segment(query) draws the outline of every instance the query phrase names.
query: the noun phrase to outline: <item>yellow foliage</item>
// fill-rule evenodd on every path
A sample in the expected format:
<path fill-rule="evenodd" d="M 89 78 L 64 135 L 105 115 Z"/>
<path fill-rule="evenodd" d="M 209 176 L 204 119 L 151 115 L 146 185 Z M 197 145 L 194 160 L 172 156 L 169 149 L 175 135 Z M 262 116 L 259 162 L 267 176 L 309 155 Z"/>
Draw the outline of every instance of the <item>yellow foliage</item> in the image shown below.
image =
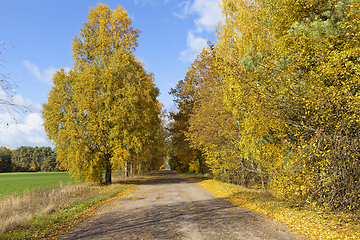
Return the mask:
<path fill-rule="evenodd" d="M 277 196 L 286 199 L 291 199 L 300 205 L 304 204 L 329 211 L 357 211 L 360 207 L 359 193 L 360 169 L 360 143 L 359 139 L 360 123 L 360 60 L 359 38 L 360 34 L 360 3 L 356 0 L 333 1 L 277 0 L 221 0 L 221 8 L 225 21 L 217 26 L 218 44 L 203 50 L 190 67 L 186 75 L 171 92 L 174 96 L 179 111 L 169 114 L 173 120 L 170 129 L 173 145 L 171 163 L 172 168 L 183 170 L 195 169 L 194 161 L 203 158 L 213 174 L 224 181 L 235 182 L 244 186 L 261 183 L 263 188 L 273 191 Z"/>
<path fill-rule="evenodd" d="M 123 166 L 125 162 L 125 161 L 130 155 L 130 154 L 127 150 L 120 147 L 116 147 L 113 151 L 113 156 L 110 161 L 111 161 L 111 163 L 114 167 L 117 166 Z"/>
<path fill-rule="evenodd" d="M 245 0 L 223 0 L 221 4 L 222 12 L 226 19 L 224 24 L 217 27 L 219 43 L 215 46 L 216 68 L 222 79 L 222 97 L 225 110 L 231 113 L 238 124 L 238 139 L 235 145 L 238 149 L 236 164 L 242 169 L 244 159 L 255 165 L 256 173 L 264 179 L 271 179 L 270 187 L 283 197 L 290 197 L 302 203 L 306 202 L 332 210 L 359 209 L 359 186 L 353 183 L 359 181 L 358 158 L 360 150 L 358 137 L 360 105 L 358 88 L 360 84 L 359 63 L 360 48 L 358 47 L 359 19 L 358 1 L 296 1 L 282 0 L 278 1 L 260 0 L 249 2 Z"/>
<path fill-rule="evenodd" d="M 37 171 L 38 167 L 34 162 L 31 167 L 28 169 L 31 171 Z"/>
<path fill-rule="evenodd" d="M 153 74 L 147 72 L 130 51 L 135 47 L 139 31 L 131 26 L 131 22 L 125 10 L 120 6 L 112 12 L 107 5 L 99 4 L 93 9 L 91 7 L 87 22 L 74 41 L 72 50 L 75 61 L 74 68 L 67 72 L 62 69 L 54 74 L 53 81 L 54 85 L 50 91 L 48 99 L 48 103 L 44 104 L 42 113 L 45 120 L 44 125 L 48 136 L 53 142 L 62 169 L 67 169 L 76 179 L 100 183 L 105 171 L 105 182 L 110 184 L 112 168 L 120 169 L 130 159 L 134 162 L 138 155 L 149 146 L 155 146 L 152 143 L 161 127 L 159 118 L 161 106 L 156 98 L 159 92 L 154 83 Z"/>
<path fill-rule="evenodd" d="M 189 164 L 189 172 L 198 173 L 199 173 L 200 167 L 199 161 L 195 161 L 197 160 L 193 161 Z"/>
<path fill-rule="evenodd" d="M 87 62 L 96 61 L 103 61 L 106 56 L 110 56 L 115 49 L 122 48 L 129 50 L 134 50 L 137 45 L 136 40 L 139 35 L 140 31 L 132 26 L 132 22 L 127 13 L 120 4 L 115 10 L 111 10 L 107 5 L 99 3 L 95 8 L 89 8 L 88 21 L 84 24 L 84 28 L 80 29 L 79 35 L 75 37 L 72 45 L 73 59 L 76 61 L 75 66 L 83 64 Z"/>

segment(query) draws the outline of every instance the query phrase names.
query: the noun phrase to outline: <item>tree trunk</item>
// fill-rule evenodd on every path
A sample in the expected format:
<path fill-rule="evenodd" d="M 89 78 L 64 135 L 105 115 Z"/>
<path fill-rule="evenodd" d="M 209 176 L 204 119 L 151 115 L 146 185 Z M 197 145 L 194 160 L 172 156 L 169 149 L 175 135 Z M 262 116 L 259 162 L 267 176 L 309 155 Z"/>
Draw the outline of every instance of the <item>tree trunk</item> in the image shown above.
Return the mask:
<path fill-rule="evenodd" d="M 125 163 L 125 177 L 128 177 L 129 176 L 128 171 L 128 160 L 126 160 Z"/>
<path fill-rule="evenodd" d="M 106 166 L 105 177 L 105 184 L 108 185 L 112 183 L 111 177 L 112 171 L 111 165 L 110 160 Z"/>
<path fill-rule="evenodd" d="M 131 161 L 130 166 L 130 174 L 132 177 L 133 173 L 133 165 Z"/>

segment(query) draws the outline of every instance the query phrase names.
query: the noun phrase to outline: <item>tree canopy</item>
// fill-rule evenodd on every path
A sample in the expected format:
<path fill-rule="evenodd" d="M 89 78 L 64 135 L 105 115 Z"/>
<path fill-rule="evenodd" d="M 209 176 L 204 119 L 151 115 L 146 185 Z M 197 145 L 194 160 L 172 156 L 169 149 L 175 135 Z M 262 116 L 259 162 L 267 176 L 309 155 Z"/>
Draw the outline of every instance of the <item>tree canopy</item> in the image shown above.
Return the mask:
<path fill-rule="evenodd" d="M 101 182 L 105 171 L 105 183 L 111 183 L 111 175 L 112 169 L 124 166 L 129 160 L 141 155 L 149 145 L 160 147 L 161 141 L 155 141 L 161 125 L 159 118 L 161 106 L 157 99 L 159 91 L 155 86 L 153 74 L 147 73 L 142 65 L 130 50 L 134 50 L 139 31 L 131 26 L 131 22 L 125 10 L 121 6 L 111 11 L 107 5 L 98 4 L 94 9 L 90 8 L 89 19 L 80 33 L 74 40 L 73 47 L 74 67 L 67 73 L 63 69 L 57 72 L 53 78 L 54 85 L 49 93 L 48 102 L 43 107 L 44 126 L 48 136 L 53 141 L 62 168 L 68 170 L 74 177 L 92 182 Z M 157 159 L 149 168 L 157 168 L 161 159 Z"/>

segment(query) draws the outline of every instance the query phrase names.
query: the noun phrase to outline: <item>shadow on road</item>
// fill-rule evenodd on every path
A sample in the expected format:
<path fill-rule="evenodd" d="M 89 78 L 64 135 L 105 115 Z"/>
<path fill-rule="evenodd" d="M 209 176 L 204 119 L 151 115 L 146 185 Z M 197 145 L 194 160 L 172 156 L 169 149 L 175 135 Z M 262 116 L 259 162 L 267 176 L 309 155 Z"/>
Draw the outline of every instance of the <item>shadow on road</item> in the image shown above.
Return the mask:
<path fill-rule="evenodd" d="M 178 177 L 176 172 L 168 170 L 161 170 L 150 175 L 154 177 L 155 178 L 151 178 L 145 181 L 142 181 L 143 177 L 140 176 L 136 177 L 123 178 L 122 175 L 120 178 L 117 174 L 114 181 L 113 179 L 113 183 L 129 184 L 150 185 L 162 184 L 175 183 L 184 183 L 189 182 L 189 181 L 179 176 Z"/>
<path fill-rule="evenodd" d="M 61 239 L 257 239 L 302 239 L 297 235 L 287 233 L 288 229 L 283 225 L 269 220 L 260 214 L 247 209 L 237 207 L 224 199 L 214 198 L 205 194 L 200 186 L 178 176 L 175 172 L 164 170 L 153 174 L 152 178 L 139 183 L 141 191 L 128 197 L 119 199 L 115 203 L 100 214 L 69 233 Z"/>
<path fill-rule="evenodd" d="M 176 172 L 168 170 L 162 170 L 152 175 L 153 177 L 146 181 L 140 182 L 139 185 L 148 185 L 167 184 L 187 183 L 191 183 L 192 182 L 182 177 L 178 176 Z"/>
<path fill-rule="evenodd" d="M 188 202 L 183 202 L 176 204 L 160 205 L 156 205 L 149 209 L 138 209 L 131 214 L 124 214 L 121 212 L 108 212 L 100 220 L 92 221 L 87 230 L 81 229 L 79 232 L 75 231 L 66 239 L 79 239 L 83 238 L 96 239 L 101 239 L 105 235 L 110 238 L 119 239 L 182 239 L 184 238 L 182 229 L 187 228 L 191 231 L 191 226 L 193 223 L 198 230 L 206 232 L 208 236 L 212 231 L 214 236 L 222 235 L 223 236 L 229 236 L 232 234 L 228 232 L 229 226 L 233 224 L 245 227 L 249 222 L 253 224 L 259 221 L 254 216 L 246 211 L 239 214 L 231 214 L 234 210 L 235 206 L 221 199 L 211 199 L 211 200 Z"/>

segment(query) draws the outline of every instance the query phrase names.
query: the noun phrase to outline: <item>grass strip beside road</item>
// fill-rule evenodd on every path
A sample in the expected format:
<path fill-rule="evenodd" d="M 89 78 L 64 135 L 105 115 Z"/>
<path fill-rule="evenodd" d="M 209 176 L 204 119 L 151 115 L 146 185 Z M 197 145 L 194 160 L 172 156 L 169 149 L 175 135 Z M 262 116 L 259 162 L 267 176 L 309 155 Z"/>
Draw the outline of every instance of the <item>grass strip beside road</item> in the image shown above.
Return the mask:
<path fill-rule="evenodd" d="M 82 200 L 75 203 L 66 205 L 65 207 L 54 212 L 44 215 L 37 215 L 25 222 L 9 229 L 0 234 L 0 239 L 56 239 L 63 234 L 70 230 L 70 228 L 79 225 L 84 220 L 92 216 L 101 209 L 102 206 L 110 204 L 115 200 L 129 195 L 134 191 L 134 185 L 149 177 L 144 177 L 137 179 L 132 179 L 128 181 L 123 181 L 108 186 L 104 186 L 103 192 L 86 200 Z"/>
<path fill-rule="evenodd" d="M 220 198 L 227 198 L 233 204 L 259 212 L 272 219 L 286 224 L 295 231 L 299 231 L 302 234 L 313 239 L 340 239 L 344 240 L 353 239 L 360 239 L 360 235 L 359 212 L 355 213 L 333 213 L 311 210 L 305 207 L 294 206 L 292 203 L 277 198 L 270 194 L 258 189 L 249 189 L 233 184 L 225 183 L 215 180 L 205 180 L 199 181 L 200 177 L 192 178 L 192 179 L 200 183 L 200 185 Z M 191 175 L 184 175 L 187 177 L 191 177 Z"/>
<path fill-rule="evenodd" d="M 65 172 L 22 172 L 18 173 L 0 173 L 0 200 L 6 198 L 10 196 L 18 196 L 22 194 L 26 193 L 30 191 L 35 191 L 42 188 L 46 188 L 48 189 L 57 187 L 60 182 L 64 185 L 72 184 L 75 183 L 75 180 L 70 178 L 70 176 Z"/>

